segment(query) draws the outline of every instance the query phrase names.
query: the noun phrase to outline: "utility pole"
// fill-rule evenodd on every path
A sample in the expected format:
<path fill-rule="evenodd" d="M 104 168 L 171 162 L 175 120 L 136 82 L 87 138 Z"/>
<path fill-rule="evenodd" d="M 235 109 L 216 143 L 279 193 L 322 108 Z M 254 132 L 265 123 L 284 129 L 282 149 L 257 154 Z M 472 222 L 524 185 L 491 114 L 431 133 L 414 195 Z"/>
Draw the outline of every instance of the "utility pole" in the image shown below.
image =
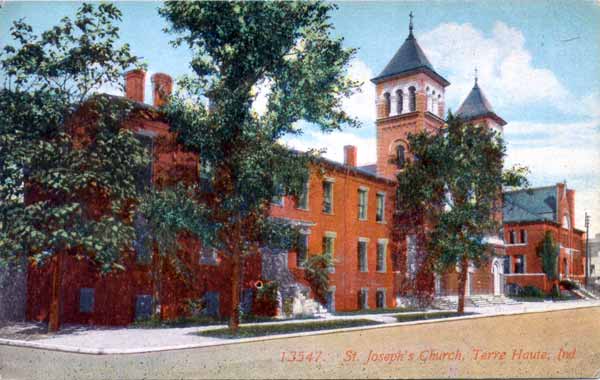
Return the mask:
<path fill-rule="evenodd" d="M 586 253 L 585 282 L 586 286 L 590 285 L 589 284 L 589 271 L 590 265 L 589 260 L 590 262 L 589 247 L 589 231 L 590 217 L 586 211 L 585 216 L 586 238 Z"/>

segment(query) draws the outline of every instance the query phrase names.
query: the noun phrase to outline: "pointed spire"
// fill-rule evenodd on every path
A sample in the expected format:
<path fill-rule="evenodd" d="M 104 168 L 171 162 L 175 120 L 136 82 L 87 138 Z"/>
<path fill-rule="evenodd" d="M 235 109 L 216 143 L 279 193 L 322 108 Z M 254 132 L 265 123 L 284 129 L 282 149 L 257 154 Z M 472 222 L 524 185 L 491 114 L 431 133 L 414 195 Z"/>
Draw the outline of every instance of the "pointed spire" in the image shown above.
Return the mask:
<path fill-rule="evenodd" d="M 445 88 L 450 83 L 436 72 L 422 50 L 413 34 L 413 12 L 409 12 L 409 35 L 401 46 L 379 75 L 371 80 L 374 83 L 378 83 L 387 78 L 400 75 L 410 75 L 419 72 L 426 72 Z"/>
<path fill-rule="evenodd" d="M 474 86 L 464 101 L 458 109 L 456 115 L 467 121 L 475 119 L 488 117 L 494 119 L 499 125 L 504 125 L 507 123 L 495 113 L 491 105 L 478 85 L 478 72 L 476 68 L 475 71 Z"/>

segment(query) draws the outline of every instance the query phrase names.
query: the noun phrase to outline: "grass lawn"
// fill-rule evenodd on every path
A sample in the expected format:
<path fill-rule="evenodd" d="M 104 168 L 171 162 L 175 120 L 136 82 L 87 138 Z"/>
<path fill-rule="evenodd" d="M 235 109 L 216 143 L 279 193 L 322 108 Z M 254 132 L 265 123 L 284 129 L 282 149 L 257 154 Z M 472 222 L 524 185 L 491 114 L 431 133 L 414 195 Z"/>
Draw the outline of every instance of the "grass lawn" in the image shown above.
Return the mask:
<path fill-rule="evenodd" d="M 176 319 L 160 321 L 158 318 L 152 317 L 148 319 L 138 320 L 128 326 L 132 328 L 167 328 L 182 327 L 203 326 L 207 326 L 223 324 L 228 324 L 228 318 L 220 318 L 209 316 L 195 316 L 193 317 L 181 317 Z M 283 320 L 274 317 L 260 316 L 256 316 L 252 314 L 246 314 L 241 317 L 241 323 L 255 323 L 278 322 Z M 294 319 L 316 319 L 316 317 L 309 316 L 295 317 Z"/>
<path fill-rule="evenodd" d="M 396 313 L 409 312 L 418 311 L 418 308 L 408 307 L 402 307 L 398 308 L 390 308 L 364 309 L 352 311 L 342 311 L 333 313 L 334 315 L 343 316 L 361 315 L 368 314 L 375 314 Z"/>
<path fill-rule="evenodd" d="M 352 319 L 350 320 L 335 320 L 311 322 L 299 323 L 290 323 L 270 325 L 240 326 L 237 334 L 232 334 L 229 328 L 224 328 L 199 332 L 199 335 L 204 336 L 231 339 L 255 337 L 273 335 L 326 330 L 373 325 L 377 325 L 382 323 L 376 321 L 361 319 Z"/>
<path fill-rule="evenodd" d="M 445 311 L 443 312 L 420 313 L 416 314 L 399 314 L 394 316 L 398 322 L 406 322 L 422 320 L 446 318 L 460 316 L 456 311 Z M 469 315 L 473 313 L 465 313 L 461 315 Z"/>

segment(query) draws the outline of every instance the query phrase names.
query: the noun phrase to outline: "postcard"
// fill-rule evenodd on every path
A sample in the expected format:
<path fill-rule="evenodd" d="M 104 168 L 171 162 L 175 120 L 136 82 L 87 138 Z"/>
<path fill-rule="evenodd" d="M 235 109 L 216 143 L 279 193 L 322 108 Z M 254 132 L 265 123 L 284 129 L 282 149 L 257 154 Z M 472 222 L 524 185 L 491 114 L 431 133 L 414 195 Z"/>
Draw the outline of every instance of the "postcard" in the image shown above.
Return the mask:
<path fill-rule="evenodd" d="M 600 2 L 583 1 L 388 1 L 230 1 L 0 2 L 0 380 L 22 379 L 600 379 L 600 15 Z"/>

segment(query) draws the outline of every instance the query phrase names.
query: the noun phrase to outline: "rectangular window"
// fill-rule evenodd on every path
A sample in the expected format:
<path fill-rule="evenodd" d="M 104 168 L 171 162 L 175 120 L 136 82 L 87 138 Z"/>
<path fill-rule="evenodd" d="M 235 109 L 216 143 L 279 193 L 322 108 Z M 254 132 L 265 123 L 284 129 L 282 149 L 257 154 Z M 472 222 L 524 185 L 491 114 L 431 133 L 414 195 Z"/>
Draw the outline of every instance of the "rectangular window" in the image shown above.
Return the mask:
<path fill-rule="evenodd" d="M 79 311 L 82 313 L 92 313 L 94 310 L 95 296 L 95 292 L 93 288 L 80 288 L 80 300 Z"/>
<path fill-rule="evenodd" d="M 511 244 L 515 244 L 516 240 L 516 232 L 514 231 L 510 231 L 509 234 L 509 243 Z"/>
<path fill-rule="evenodd" d="M 525 259 L 523 255 L 518 255 L 514 256 L 514 273 L 525 273 Z"/>
<path fill-rule="evenodd" d="M 329 181 L 324 181 L 323 184 L 323 212 L 329 214 L 333 213 L 333 182 Z"/>
<path fill-rule="evenodd" d="M 296 266 L 298 267 L 302 267 L 307 257 L 308 249 L 308 235 L 306 234 L 301 234 L 298 238 L 297 250 L 296 261 Z"/>
<path fill-rule="evenodd" d="M 136 320 L 149 318 L 152 314 L 153 310 L 153 301 L 151 295 L 139 295 L 136 297 L 135 316 Z"/>
<path fill-rule="evenodd" d="M 377 196 L 377 203 L 376 218 L 376 222 L 383 222 L 384 220 L 385 200 L 385 193 L 378 193 Z"/>
<path fill-rule="evenodd" d="M 134 223 L 135 239 L 133 242 L 133 246 L 137 264 L 147 265 L 151 263 L 152 257 L 152 238 L 150 232 L 150 228 L 146 219 L 141 213 L 137 213 L 134 217 Z"/>
<path fill-rule="evenodd" d="M 523 229 L 521 229 L 520 232 L 520 241 L 522 244 L 526 244 L 527 242 L 527 231 Z"/>
<path fill-rule="evenodd" d="M 367 218 L 367 211 L 368 191 L 365 189 L 359 189 L 358 192 L 358 216 L 359 220 L 366 220 Z"/>
<path fill-rule="evenodd" d="M 322 250 L 324 254 L 327 254 L 333 259 L 335 255 L 335 233 L 333 232 L 325 232 L 325 236 L 323 237 L 322 244 Z"/>
<path fill-rule="evenodd" d="M 203 265 L 210 265 L 214 266 L 218 265 L 218 253 L 217 249 L 214 248 L 209 246 L 205 246 L 200 249 L 200 255 L 199 263 Z"/>
<path fill-rule="evenodd" d="M 381 289 L 380 289 L 376 291 L 376 307 L 379 308 L 385 308 L 385 290 Z"/>
<path fill-rule="evenodd" d="M 368 289 L 364 288 L 363 288 L 359 290 L 358 295 L 358 305 L 359 309 L 368 309 Z"/>
<path fill-rule="evenodd" d="M 153 138 L 145 134 L 137 133 L 134 136 L 141 144 L 146 151 L 148 161 L 144 168 L 138 172 L 135 179 L 136 181 L 136 187 L 139 192 L 144 192 L 149 191 L 152 187 L 153 158 Z"/>
<path fill-rule="evenodd" d="M 309 192 L 309 181 L 306 181 L 303 186 L 303 190 L 301 194 L 299 194 L 297 202 L 297 208 L 304 210 L 308 210 L 309 208 L 309 200 L 308 196 Z"/>
<path fill-rule="evenodd" d="M 376 271 L 379 272 L 385 272 L 386 270 L 386 258 L 387 242 L 385 241 L 379 241 L 377 244 L 377 250 Z"/>
<path fill-rule="evenodd" d="M 505 274 L 509 274 L 511 273 L 510 268 L 511 267 L 510 262 L 510 257 L 505 257 L 503 260 L 503 271 Z"/>
<path fill-rule="evenodd" d="M 275 195 L 272 197 L 271 202 L 276 205 L 281 206 L 285 205 L 284 204 L 284 193 L 285 193 L 283 184 L 279 183 L 277 183 L 275 187 Z"/>
<path fill-rule="evenodd" d="M 202 192 L 212 192 L 214 173 L 213 167 L 209 161 L 205 159 L 200 159 L 198 165 L 198 173 L 200 184 L 200 188 Z"/>
<path fill-rule="evenodd" d="M 358 244 L 357 248 L 358 270 L 361 272 L 367 272 L 368 270 L 368 260 L 367 245 L 367 241 L 359 241 Z"/>

